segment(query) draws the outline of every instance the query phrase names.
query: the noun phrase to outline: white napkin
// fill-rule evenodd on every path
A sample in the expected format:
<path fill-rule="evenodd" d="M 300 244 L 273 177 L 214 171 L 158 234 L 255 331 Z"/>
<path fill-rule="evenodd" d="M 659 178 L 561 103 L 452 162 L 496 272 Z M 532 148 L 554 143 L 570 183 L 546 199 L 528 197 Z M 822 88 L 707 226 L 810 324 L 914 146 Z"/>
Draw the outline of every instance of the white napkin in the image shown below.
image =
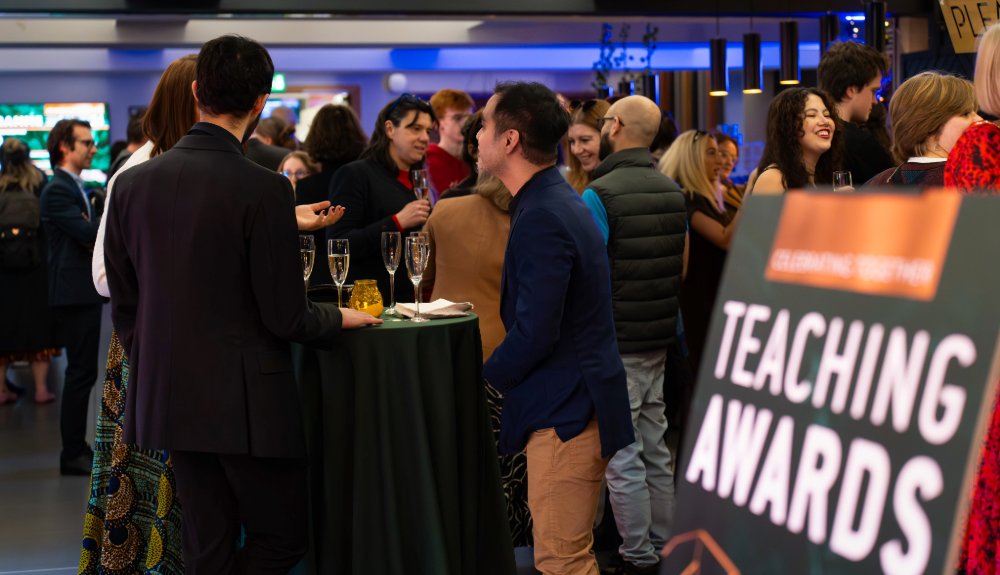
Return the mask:
<path fill-rule="evenodd" d="M 429 319 L 439 318 L 458 317 L 467 315 L 468 310 L 473 309 L 473 304 L 469 302 L 453 302 L 443 299 L 439 299 L 429 303 L 421 303 L 420 309 L 421 316 Z M 397 302 L 396 309 L 400 314 L 408 318 L 412 318 L 416 312 L 416 305 L 413 303 L 407 303 Z"/>

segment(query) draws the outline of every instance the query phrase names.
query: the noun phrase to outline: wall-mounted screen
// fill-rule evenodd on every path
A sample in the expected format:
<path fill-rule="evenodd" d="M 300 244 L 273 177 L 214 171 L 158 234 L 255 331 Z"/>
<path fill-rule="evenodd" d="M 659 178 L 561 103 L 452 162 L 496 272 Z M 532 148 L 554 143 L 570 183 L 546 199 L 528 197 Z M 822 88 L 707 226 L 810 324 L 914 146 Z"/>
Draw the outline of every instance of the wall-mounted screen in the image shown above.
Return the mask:
<path fill-rule="evenodd" d="M 106 171 L 110 168 L 109 146 L 110 137 L 108 107 L 106 103 L 31 103 L 27 104 L 0 104 L 0 143 L 7 137 L 19 138 L 29 145 L 32 162 L 47 174 L 52 175 L 52 169 L 46 144 L 50 130 L 60 119 L 81 119 L 90 123 L 97 149 L 91 168 L 81 174 L 85 181 L 102 184 L 106 182 Z"/>

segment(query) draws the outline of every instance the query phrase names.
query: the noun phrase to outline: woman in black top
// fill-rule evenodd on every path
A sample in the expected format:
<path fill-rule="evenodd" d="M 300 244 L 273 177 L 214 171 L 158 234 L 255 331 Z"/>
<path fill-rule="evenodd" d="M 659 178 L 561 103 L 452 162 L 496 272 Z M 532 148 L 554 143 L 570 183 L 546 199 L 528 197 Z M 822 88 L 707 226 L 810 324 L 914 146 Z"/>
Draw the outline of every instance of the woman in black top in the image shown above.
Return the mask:
<path fill-rule="evenodd" d="M 320 168 L 319 172 L 298 181 L 296 188 L 296 204 L 300 205 L 321 202 L 329 199 L 331 181 L 339 168 L 358 159 L 365 147 L 367 138 L 354 111 L 349 106 L 328 104 L 319 109 L 313 119 L 305 142 L 304 149 L 314 163 L 318 164 Z M 332 284 L 332 280 L 328 267 L 324 265 L 315 265 L 310 280 L 311 286 Z M 326 251 L 326 231 L 321 229 L 313 232 L 317 248 L 321 255 Z M 321 264 L 325 261 L 321 256 Z"/>

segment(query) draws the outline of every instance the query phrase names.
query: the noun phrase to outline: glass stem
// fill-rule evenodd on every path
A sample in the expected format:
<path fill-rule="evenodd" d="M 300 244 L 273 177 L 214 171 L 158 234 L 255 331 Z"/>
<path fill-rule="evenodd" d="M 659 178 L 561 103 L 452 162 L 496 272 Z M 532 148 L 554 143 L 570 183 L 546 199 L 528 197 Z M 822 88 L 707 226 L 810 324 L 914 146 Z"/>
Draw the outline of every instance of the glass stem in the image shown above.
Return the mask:
<path fill-rule="evenodd" d="M 420 312 L 419 308 L 420 302 L 420 294 L 419 296 L 420 284 L 421 282 L 418 280 L 415 284 L 415 302 L 416 308 L 415 319 L 420 319 Z"/>
<path fill-rule="evenodd" d="M 338 308 L 342 308 L 342 285 L 338 285 L 337 287 L 338 291 Z"/>
<path fill-rule="evenodd" d="M 395 309 L 394 285 L 394 270 L 393 272 L 389 272 L 390 276 L 390 286 L 391 302 L 390 309 Z"/>

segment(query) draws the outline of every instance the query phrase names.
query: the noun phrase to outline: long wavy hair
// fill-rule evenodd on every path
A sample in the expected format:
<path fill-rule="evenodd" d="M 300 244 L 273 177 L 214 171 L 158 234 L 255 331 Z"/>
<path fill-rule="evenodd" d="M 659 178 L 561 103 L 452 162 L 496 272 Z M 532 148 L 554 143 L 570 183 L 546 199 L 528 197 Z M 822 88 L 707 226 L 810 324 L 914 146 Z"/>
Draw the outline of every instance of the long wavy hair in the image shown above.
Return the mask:
<path fill-rule="evenodd" d="M 166 69 L 159 80 L 148 108 L 143 116 L 142 125 L 143 134 L 154 144 L 149 157 L 154 157 L 172 148 L 190 129 L 194 123 L 198 121 L 198 110 L 196 101 L 191 92 L 191 84 L 196 78 L 197 55 L 190 54 L 173 61 Z"/>
<path fill-rule="evenodd" d="M 832 183 L 833 172 L 841 168 L 844 145 L 844 127 L 836 121 L 834 103 L 827 93 L 816 88 L 798 87 L 784 90 L 774 97 L 768 109 L 766 143 L 758 168 L 758 174 L 774 163 L 782 172 L 786 189 L 802 188 L 808 185 L 810 175 L 803 162 L 803 152 L 800 139 L 804 136 L 803 126 L 805 106 L 809 95 L 817 95 L 831 113 L 831 124 L 834 128 L 830 149 L 819 157 L 813 175 L 813 183 L 818 184 L 827 184 Z"/>
<path fill-rule="evenodd" d="M 709 144 L 709 140 L 714 140 L 713 136 L 705 131 L 697 130 L 689 130 L 677 137 L 661 158 L 658 165 L 660 171 L 672 179 L 691 197 L 699 195 L 709 200 L 710 204 L 718 211 L 716 196 L 716 183 L 707 176 L 705 166 L 705 151 Z"/>
<path fill-rule="evenodd" d="M 571 116 L 570 125 L 580 124 L 588 126 L 598 132 L 598 120 L 606 115 L 610 105 L 607 101 L 598 99 L 582 101 L 571 101 L 570 106 L 570 112 Z M 567 164 L 569 168 L 566 179 L 579 192 L 583 192 L 592 179 L 591 174 L 583 170 L 581 163 L 567 147 Z"/>

